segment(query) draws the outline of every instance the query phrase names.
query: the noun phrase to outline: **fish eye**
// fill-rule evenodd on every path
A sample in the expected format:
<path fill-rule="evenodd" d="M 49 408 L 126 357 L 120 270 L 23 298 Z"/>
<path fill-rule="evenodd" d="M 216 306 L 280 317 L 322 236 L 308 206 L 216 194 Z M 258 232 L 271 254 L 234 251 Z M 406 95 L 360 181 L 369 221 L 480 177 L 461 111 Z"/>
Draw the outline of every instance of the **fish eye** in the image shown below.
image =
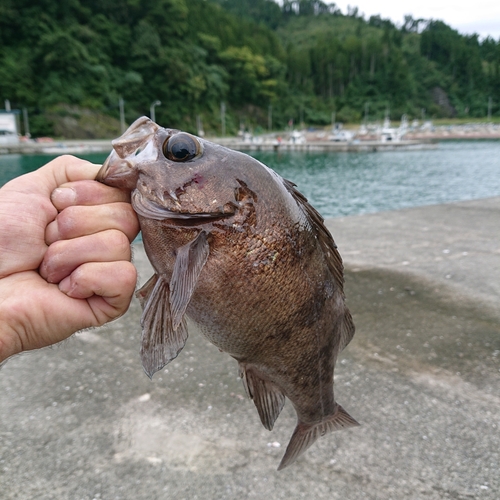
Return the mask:
<path fill-rule="evenodd" d="M 198 141 L 193 137 L 184 133 L 180 133 L 169 138 L 163 145 L 163 150 L 165 155 L 169 160 L 177 162 L 183 162 L 191 160 L 199 154 L 201 147 Z"/>

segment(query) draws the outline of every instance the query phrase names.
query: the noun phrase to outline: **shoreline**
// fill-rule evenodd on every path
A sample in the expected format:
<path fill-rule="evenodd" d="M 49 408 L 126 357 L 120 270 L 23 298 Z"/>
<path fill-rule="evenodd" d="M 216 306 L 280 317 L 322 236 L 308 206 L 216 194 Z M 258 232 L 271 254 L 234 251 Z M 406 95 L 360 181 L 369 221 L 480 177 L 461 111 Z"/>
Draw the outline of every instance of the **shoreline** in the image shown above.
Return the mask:
<path fill-rule="evenodd" d="M 353 141 L 347 142 L 313 141 L 302 143 L 278 142 L 247 142 L 241 141 L 236 138 L 210 138 L 211 141 L 235 150 L 247 152 L 258 151 L 266 151 L 287 152 L 291 151 L 310 152 L 370 152 L 396 150 L 436 149 L 438 144 L 430 140 L 404 140 L 392 142 L 374 141 Z M 57 141 L 53 143 L 23 143 L 13 146 L 0 146 L 0 154 L 43 154 L 52 155 L 98 153 L 106 153 L 112 150 L 111 141 L 104 140 L 102 141 Z"/>
<path fill-rule="evenodd" d="M 393 141 L 367 140 L 363 137 L 348 141 L 326 141 L 313 138 L 301 143 L 271 141 L 253 142 L 244 141 L 236 137 L 209 137 L 208 140 L 235 150 L 247 152 L 264 151 L 288 152 L 292 151 L 311 152 L 369 152 L 402 150 L 437 149 L 440 142 L 460 140 L 471 141 L 500 140 L 500 133 L 486 134 L 463 134 L 444 131 L 436 133 L 407 133 L 404 139 Z M 67 154 L 108 153 L 112 148 L 111 139 L 101 140 L 56 140 L 52 142 L 40 142 L 32 141 L 9 145 L 0 145 L 0 155 L 15 154 L 29 155 L 34 154 L 60 155 Z"/>

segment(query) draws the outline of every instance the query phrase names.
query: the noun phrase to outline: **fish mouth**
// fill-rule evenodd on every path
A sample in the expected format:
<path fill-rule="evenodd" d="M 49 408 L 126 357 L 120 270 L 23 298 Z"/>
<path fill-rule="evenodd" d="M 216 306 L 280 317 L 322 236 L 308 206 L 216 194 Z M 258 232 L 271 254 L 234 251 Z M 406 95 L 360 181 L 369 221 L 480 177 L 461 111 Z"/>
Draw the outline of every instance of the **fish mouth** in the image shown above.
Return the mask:
<path fill-rule="evenodd" d="M 106 159 L 105 161 L 98 172 L 96 177 L 95 180 L 99 182 L 104 183 L 105 180 L 109 170 L 109 163 L 110 165 L 109 159 L 111 155 L 109 155 Z"/>
<path fill-rule="evenodd" d="M 107 185 L 131 191 L 135 186 L 138 175 L 130 161 L 126 158 L 122 158 L 114 151 L 112 151 L 103 164 L 97 174 L 95 180 Z"/>
<path fill-rule="evenodd" d="M 146 117 L 140 117 L 118 138 L 112 141 L 113 149 L 98 172 L 96 180 L 105 184 L 124 189 L 132 190 L 136 183 L 137 179 L 137 173 L 134 168 L 137 158 L 138 153 L 142 152 L 141 157 L 141 161 L 145 160 L 145 154 L 150 159 L 155 159 L 154 150 L 152 139 L 160 127 L 155 123 Z"/>
<path fill-rule="evenodd" d="M 131 202 L 136 213 L 145 218 L 156 220 L 176 220 L 185 223 L 206 223 L 224 219 L 234 216 L 235 212 L 223 212 L 219 211 L 211 212 L 191 212 L 173 211 L 146 197 L 136 188 L 132 193 Z"/>

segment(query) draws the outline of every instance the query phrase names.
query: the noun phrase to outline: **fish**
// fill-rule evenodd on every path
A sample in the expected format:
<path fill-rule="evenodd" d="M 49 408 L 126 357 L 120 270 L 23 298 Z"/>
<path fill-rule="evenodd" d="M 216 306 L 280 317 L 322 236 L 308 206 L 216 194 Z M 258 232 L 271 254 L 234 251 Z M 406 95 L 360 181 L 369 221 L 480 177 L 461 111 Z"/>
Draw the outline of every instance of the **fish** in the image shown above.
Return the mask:
<path fill-rule="evenodd" d="M 322 217 L 292 183 L 252 157 L 179 130 L 162 127 L 146 117 L 140 117 L 121 136 L 112 142 L 113 149 L 98 173 L 98 181 L 130 192 L 132 206 L 138 216 L 144 247 L 155 273 L 136 293 L 142 307 L 141 359 L 145 372 L 150 378 L 180 353 L 188 339 L 187 318 L 193 321 L 210 342 L 237 361 L 245 390 L 254 403 L 263 426 L 271 431 L 288 397 L 297 414 L 297 424 L 278 469 L 288 467 L 320 437 L 330 432 L 360 425 L 334 398 L 333 382 L 335 365 L 339 354 L 351 340 L 356 329 L 345 301 L 342 259 Z"/>

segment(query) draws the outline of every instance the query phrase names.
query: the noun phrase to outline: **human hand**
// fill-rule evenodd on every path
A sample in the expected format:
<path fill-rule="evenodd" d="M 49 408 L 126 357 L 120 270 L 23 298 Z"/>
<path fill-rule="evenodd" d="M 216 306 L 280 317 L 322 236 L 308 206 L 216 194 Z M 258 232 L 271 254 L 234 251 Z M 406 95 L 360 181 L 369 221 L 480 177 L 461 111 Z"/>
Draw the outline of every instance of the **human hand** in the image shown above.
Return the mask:
<path fill-rule="evenodd" d="M 61 156 L 36 171 L 12 180 L 0 189 L 0 362 L 18 352 L 42 347 L 61 341 L 82 328 L 99 326 L 120 316 L 128 309 L 136 283 L 136 271 L 130 260 L 131 256 L 130 243 L 139 232 L 138 221 L 125 192 L 94 181 L 100 166 L 71 156 Z"/>

